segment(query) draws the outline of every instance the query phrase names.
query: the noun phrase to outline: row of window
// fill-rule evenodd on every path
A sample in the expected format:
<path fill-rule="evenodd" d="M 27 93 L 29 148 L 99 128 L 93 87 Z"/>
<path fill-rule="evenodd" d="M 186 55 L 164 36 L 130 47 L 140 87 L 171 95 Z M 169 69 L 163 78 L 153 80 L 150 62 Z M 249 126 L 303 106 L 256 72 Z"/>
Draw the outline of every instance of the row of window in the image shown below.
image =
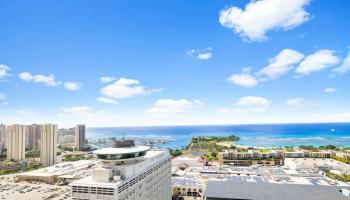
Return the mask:
<path fill-rule="evenodd" d="M 96 156 L 100 159 L 107 160 L 114 160 L 127 159 L 139 157 L 143 156 L 147 153 L 145 151 L 143 152 L 132 153 L 124 154 L 100 154 Z"/>

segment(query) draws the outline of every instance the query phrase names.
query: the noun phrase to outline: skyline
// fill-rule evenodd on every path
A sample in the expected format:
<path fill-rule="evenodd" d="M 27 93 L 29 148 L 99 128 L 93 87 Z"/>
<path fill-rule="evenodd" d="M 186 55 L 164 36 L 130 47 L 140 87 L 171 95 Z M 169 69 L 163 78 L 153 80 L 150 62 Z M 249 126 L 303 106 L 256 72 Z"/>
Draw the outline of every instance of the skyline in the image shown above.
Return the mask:
<path fill-rule="evenodd" d="M 278 0 L 256 1 L 217 1 L 213 4 L 206 0 L 200 7 L 194 2 L 177 1 L 165 3 L 161 1 L 132 3 L 107 1 L 103 4 L 90 1 L 67 1 L 53 2 L 37 1 L 33 3 L 12 1 L 0 3 L 2 8 L 0 24 L 3 29 L 0 36 L 0 122 L 8 124 L 16 123 L 23 124 L 53 122 L 64 128 L 83 123 L 90 127 L 113 126 L 180 125 L 275 123 L 325 122 L 350 122 L 349 84 L 350 64 L 350 28 L 347 24 L 349 2 L 338 0 L 325 3 L 319 0 L 300 0 L 289 2 Z"/>

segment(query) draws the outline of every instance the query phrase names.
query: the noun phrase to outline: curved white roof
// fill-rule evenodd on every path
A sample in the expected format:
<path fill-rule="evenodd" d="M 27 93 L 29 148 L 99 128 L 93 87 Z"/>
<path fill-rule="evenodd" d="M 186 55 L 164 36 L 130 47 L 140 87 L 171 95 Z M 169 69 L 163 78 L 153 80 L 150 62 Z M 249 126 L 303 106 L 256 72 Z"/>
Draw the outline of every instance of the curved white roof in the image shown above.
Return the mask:
<path fill-rule="evenodd" d="M 95 154 L 123 154 L 134 153 L 146 151 L 150 149 L 149 147 L 145 146 L 133 146 L 135 147 L 118 148 L 105 148 L 94 151 Z"/>

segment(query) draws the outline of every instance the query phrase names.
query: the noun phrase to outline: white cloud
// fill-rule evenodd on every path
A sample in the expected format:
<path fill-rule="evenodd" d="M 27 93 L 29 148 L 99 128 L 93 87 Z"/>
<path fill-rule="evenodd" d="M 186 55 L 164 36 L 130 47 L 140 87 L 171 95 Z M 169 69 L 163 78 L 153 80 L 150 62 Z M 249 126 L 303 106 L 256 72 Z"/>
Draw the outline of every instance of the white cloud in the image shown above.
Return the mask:
<path fill-rule="evenodd" d="M 241 74 L 234 74 L 227 79 L 230 82 L 237 85 L 245 87 L 253 87 L 257 85 L 258 84 L 258 80 L 253 76 L 250 73 L 250 69 L 248 68 L 243 68 Z"/>
<path fill-rule="evenodd" d="M 326 88 L 325 87 L 324 92 L 329 93 L 331 93 L 336 92 L 336 88 Z"/>
<path fill-rule="evenodd" d="M 8 74 L 8 72 L 10 69 L 7 65 L 1 64 L 0 65 L 0 79 L 1 79 L 5 78 Z"/>
<path fill-rule="evenodd" d="M 145 111 L 147 114 L 156 115 L 173 114 L 178 113 L 182 113 L 187 111 L 187 110 L 196 106 L 200 106 L 204 104 L 199 100 L 193 100 L 193 101 L 185 99 L 158 99 L 153 106 Z"/>
<path fill-rule="evenodd" d="M 99 97 L 95 100 L 101 103 L 110 104 L 118 104 L 118 101 L 115 100 L 110 98 L 104 97 Z"/>
<path fill-rule="evenodd" d="M 313 106 L 317 105 L 315 103 L 308 100 L 302 97 L 295 97 L 297 98 L 292 98 L 287 100 L 286 104 L 291 107 L 304 107 Z"/>
<path fill-rule="evenodd" d="M 106 97 L 119 99 L 122 98 L 130 98 L 139 95 L 152 94 L 152 93 L 161 91 L 163 89 L 146 89 L 144 86 L 140 85 L 140 81 L 132 79 L 122 78 L 120 78 L 120 79 L 111 84 L 110 84 L 106 86 L 101 89 L 101 94 L 105 95 Z"/>
<path fill-rule="evenodd" d="M 103 76 L 104 77 L 100 77 L 101 84 L 102 83 L 109 83 L 117 79 L 115 77 Z"/>
<path fill-rule="evenodd" d="M 267 99 L 262 97 L 254 96 L 244 96 L 246 97 L 242 97 L 237 101 L 235 103 L 236 106 L 255 106 L 270 105 L 271 103 L 272 102 Z"/>
<path fill-rule="evenodd" d="M 271 101 L 263 97 L 253 96 L 246 96 L 242 97 L 235 102 L 235 106 L 241 107 L 239 111 L 238 109 L 238 112 L 242 113 L 251 112 L 263 112 L 267 110 L 271 104 Z M 237 112 L 237 110 L 235 111 Z"/>
<path fill-rule="evenodd" d="M 217 110 L 217 113 L 220 114 L 243 114 L 247 113 L 247 110 L 246 109 L 238 108 L 231 109 L 225 108 L 221 108 Z"/>
<path fill-rule="evenodd" d="M 257 1 L 253 0 L 242 9 L 238 7 L 230 7 L 220 11 L 219 23 L 223 26 L 233 30 L 246 40 L 253 41 L 263 41 L 267 38 L 265 34 L 269 31 L 279 29 L 287 30 L 292 29 L 303 23 L 309 19 L 309 14 L 303 9 L 311 0 L 261 0 Z"/>
<path fill-rule="evenodd" d="M 276 79 L 282 76 L 290 71 L 294 69 L 294 65 L 298 64 L 304 57 L 305 56 L 301 53 L 297 51 L 290 49 L 282 49 L 277 56 L 271 59 L 268 66 L 260 70 L 258 74 L 267 76 L 268 79 Z"/>
<path fill-rule="evenodd" d="M 213 56 L 212 49 L 211 47 L 208 47 L 204 49 L 191 49 L 186 51 L 186 54 L 190 56 L 195 56 L 199 59 L 204 60 L 210 59 Z"/>
<path fill-rule="evenodd" d="M 89 112 L 91 111 L 90 107 L 86 106 L 75 106 L 73 107 L 63 107 L 62 110 L 63 112 L 68 113 L 77 114 L 82 113 Z"/>
<path fill-rule="evenodd" d="M 81 89 L 81 86 L 82 84 L 78 82 L 73 82 L 69 81 L 64 83 L 64 87 L 68 90 L 75 91 Z"/>
<path fill-rule="evenodd" d="M 345 58 L 344 59 L 340 67 L 335 68 L 334 67 L 333 72 L 341 73 L 345 73 L 349 71 L 350 71 L 350 50 L 349 52 Z"/>
<path fill-rule="evenodd" d="M 323 49 L 318 51 L 313 54 L 307 56 L 299 65 L 296 69 L 296 73 L 303 75 L 307 75 L 311 73 L 325 69 L 333 66 L 339 63 L 339 58 L 334 55 L 333 56 L 333 51 L 327 49 Z"/>
<path fill-rule="evenodd" d="M 35 75 L 31 75 L 33 74 L 27 72 L 23 72 L 19 74 L 19 78 L 27 82 L 42 83 L 49 87 L 53 87 L 59 85 L 60 83 L 60 82 L 55 80 L 55 76 L 52 74 L 45 76 L 47 75 L 40 75 L 42 74 Z"/>
<path fill-rule="evenodd" d="M 113 113 L 103 110 L 95 110 L 87 106 L 74 106 L 72 107 L 65 107 L 61 108 L 62 113 L 61 111 L 58 116 L 71 123 L 84 123 L 88 124 L 92 126 L 100 126 L 104 124 L 115 124 L 118 120 L 117 115 Z"/>
<path fill-rule="evenodd" d="M 1 93 L 0 91 L 0 100 L 6 100 L 7 99 L 7 95 L 5 93 Z"/>

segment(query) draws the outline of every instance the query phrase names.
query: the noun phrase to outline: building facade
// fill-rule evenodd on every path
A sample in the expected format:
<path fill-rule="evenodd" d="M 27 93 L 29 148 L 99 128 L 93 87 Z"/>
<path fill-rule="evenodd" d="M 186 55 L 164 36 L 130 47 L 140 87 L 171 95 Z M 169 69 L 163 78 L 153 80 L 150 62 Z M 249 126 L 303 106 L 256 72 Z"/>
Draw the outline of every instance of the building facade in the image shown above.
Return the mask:
<path fill-rule="evenodd" d="M 85 146 L 85 125 L 80 124 L 76 126 L 75 133 L 75 137 L 76 149 L 80 151 L 84 150 Z"/>
<path fill-rule="evenodd" d="M 0 153 L 2 153 L 3 149 L 6 148 L 6 126 L 4 124 L 0 124 Z"/>
<path fill-rule="evenodd" d="M 40 160 L 41 164 L 45 166 L 50 166 L 55 164 L 57 160 L 57 125 L 51 124 L 45 124 L 41 126 L 41 141 Z"/>
<path fill-rule="evenodd" d="M 103 164 L 101 168 L 94 169 L 92 172 L 92 176 L 76 181 L 70 184 L 72 188 L 72 198 L 76 200 L 100 199 L 109 200 L 170 200 L 172 195 L 171 184 L 171 158 L 167 150 L 149 150 L 149 148 L 144 146 L 135 146 L 132 145 L 128 146 L 100 149 L 95 152 Z"/>
<path fill-rule="evenodd" d="M 244 166 L 259 165 L 267 166 L 282 165 L 284 164 L 284 155 L 282 151 L 278 151 L 262 152 L 255 150 L 249 150 L 245 152 L 240 152 L 236 150 L 230 150 L 232 151 L 227 151 L 219 153 L 218 158 L 219 162 L 224 165 Z"/>
<path fill-rule="evenodd" d="M 37 124 L 31 124 L 33 125 L 28 125 L 27 127 L 26 144 L 26 148 L 29 148 L 30 150 L 39 151 L 40 149 L 40 140 L 41 132 L 40 130 L 41 126 Z"/>
<path fill-rule="evenodd" d="M 14 124 L 16 125 L 11 125 L 6 127 L 6 136 L 7 156 L 7 160 L 11 160 L 20 161 L 25 159 L 25 144 L 26 130 L 26 126 L 22 125 Z"/>

